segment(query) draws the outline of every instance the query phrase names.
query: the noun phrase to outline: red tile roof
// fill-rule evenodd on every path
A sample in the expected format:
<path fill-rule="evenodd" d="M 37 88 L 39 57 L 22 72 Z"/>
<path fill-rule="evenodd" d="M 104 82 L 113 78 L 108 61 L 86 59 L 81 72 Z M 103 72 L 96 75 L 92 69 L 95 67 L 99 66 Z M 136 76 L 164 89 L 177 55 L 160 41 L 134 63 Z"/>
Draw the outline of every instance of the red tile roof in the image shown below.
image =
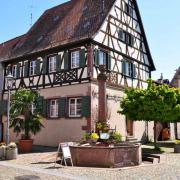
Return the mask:
<path fill-rule="evenodd" d="M 6 42 L 0 45 L 0 61 L 4 61 L 9 59 L 13 59 L 19 57 L 33 53 L 39 52 L 45 50 L 74 42 L 91 38 L 100 28 L 107 15 L 114 4 L 115 0 L 104 0 L 105 7 L 103 12 L 102 0 L 72 0 L 60 5 L 45 11 L 43 15 L 39 19 L 25 35 L 16 38 L 12 40 Z"/>

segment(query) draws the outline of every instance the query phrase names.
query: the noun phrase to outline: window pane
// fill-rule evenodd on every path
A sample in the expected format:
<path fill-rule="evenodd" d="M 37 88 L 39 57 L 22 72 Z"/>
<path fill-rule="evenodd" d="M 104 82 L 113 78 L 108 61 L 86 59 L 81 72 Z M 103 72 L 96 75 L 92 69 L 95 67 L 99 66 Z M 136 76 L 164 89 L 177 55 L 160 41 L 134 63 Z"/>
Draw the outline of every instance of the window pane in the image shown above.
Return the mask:
<path fill-rule="evenodd" d="M 79 51 L 75 51 L 71 53 L 71 68 L 75 68 L 79 67 L 80 57 Z"/>

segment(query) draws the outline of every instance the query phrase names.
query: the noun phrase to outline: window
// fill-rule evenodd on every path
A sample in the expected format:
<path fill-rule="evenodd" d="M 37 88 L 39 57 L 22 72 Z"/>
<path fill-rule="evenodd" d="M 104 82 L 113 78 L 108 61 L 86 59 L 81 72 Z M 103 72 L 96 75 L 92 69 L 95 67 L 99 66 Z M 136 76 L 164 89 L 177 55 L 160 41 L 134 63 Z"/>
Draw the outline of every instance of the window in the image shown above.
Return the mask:
<path fill-rule="evenodd" d="M 80 98 L 70 98 L 69 101 L 69 117 L 81 117 L 82 113 L 82 99 Z"/>
<path fill-rule="evenodd" d="M 80 64 L 80 52 L 78 51 L 74 51 L 72 52 L 71 53 L 71 68 L 73 69 L 74 68 L 78 68 Z"/>
<path fill-rule="evenodd" d="M 133 10 L 131 6 L 126 3 L 125 2 L 125 6 L 124 11 L 130 16 L 134 15 L 133 14 Z"/>
<path fill-rule="evenodd" d="M 129 46 L 133 46 L 134 44 L 134 39 L 133 35 L 132 35 L 128 33 L 127 34 L 127 43 Z"/>
<path fill-rule="evenodd" d="M 58 100 L 50 100 L 50 118 L 57 118 L 58 116 Z"/>
<path fill-rule="evenodd" d="M 17 65 L 13 65 L 12 70 L 12 74 L 15 79 L 17 76 Z"/>
<path fill-rule="evenodd" d="M 105 52 L 101 51 L 99 51 L 99 65 L 106 65 L 106 61 L 107 55 Z"/>
<path fill-rule="evenodd" d="M 136 68 L 135 64 L 132 63 L 127 61 L 123 61 L 122 64 L 122 71 L 123 75 L 133 78 L 137 77 L 136 76 Z"/>
<path fill-rule="evenodd" d="M 124 43 L 126 40 L 126 32 L 121 29 L 118 31 L 118 36 L 119 40 L 123 41 Z"/>
<path fill-rule="evenodd" d="M 49 73 L 57 71 L 56 70 L 56 56 L 51 56 L 53 57 L 49 57 Z"/>
<path fill-rule="evenodd" d="M 30 76 L 35 75 L 36 63 L 36 61 L 31 61 L 30 63 L 29 70 L 29 74 Z"/>

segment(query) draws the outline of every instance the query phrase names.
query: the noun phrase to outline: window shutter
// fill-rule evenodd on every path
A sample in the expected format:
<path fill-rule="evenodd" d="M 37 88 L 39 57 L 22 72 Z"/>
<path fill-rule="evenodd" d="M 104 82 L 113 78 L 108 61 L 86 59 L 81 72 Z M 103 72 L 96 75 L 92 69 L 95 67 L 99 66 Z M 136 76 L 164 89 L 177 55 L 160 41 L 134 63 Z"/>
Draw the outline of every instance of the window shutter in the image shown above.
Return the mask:
<path fill-rule="evenodd" d="M 69 69 L 69 54 L 70 53 L 66 52 L 64 54 L 64 69 L 67 70 Z"/>
<path fill-rule="evenodd" d="M 40 60 L 36 60 L 36 65 L 35 74 L 38 75 L 40 74 Z"/>
<path fill-rule="evenodd" d="M 82 116 L 87 118 L 90 117 L 91 112 L 89 111 L 91 111 L 90 96 L 85 96 L 83 97 L 82 98 Z"/>
<path fill-rule="evenodd" d="M 29 73 L 29 62 L 25 62 L 24 71 L 24 77 L 28 77 Z"/>
<path fill-rule="evenodd" d="M 20 70 L 21 64 L 19 63 L 18 62 L 17 67 L 16 78 L 20 78 Z"/>
<path fill-rule="evenodd" d="M 99 49 L 95 49 L 95 65 L 98 66 L 99 66 Z"/>
<path fill-rule="evenodd" d="M 43 105 L 44 101 L 44 97 L 43 96 L 39 96 L 37 100 L 37 104 L 36 107 L 37 111 L 41 113 L 42 116 L 43 114 L 43 110 L 44 112 L 43 107 L 44 103 Z"/>
<path fill-rule="evenodd" d="M 136 65 L 134 64 L 132 64 L 132 78 L 135 78 L 136 76 Z"/>
<path fill-rule="evenodd" d="M 123 60 L 122 63 L 122 74 L 125 75 L 126 75 L 126 61 Z"/>
<path fill-rule="evenodd" d="M 61 118 L 65 117 L 66 113 L 66 98 L 64 97 L 62 98 L 60 98 L 58 102 L 59 103 L 58 106 L 58 116 Z"/>
<path fill-rule="evenodd" d="M 86 63 L 85 54 L 85 49 L 81 49 L 80 52 L 80 67 L 85 67 Z"/>
<path fill-rule="evenodd" d="M 44 57 L 43 62 L 43 74 L 46 74 L 47 72 L 48 58 L 46 57 Z"/>
<path fill-rule="evenodd" d="M 56 71 L 59 72 L 61 71 L 61 55 L 57 55 L 56 58 Z"/>
<path fill-rule="evenodd" d="M 7 112 L 7 100 L 4 100 L 0 101 L 0 115 L 5 115 Z"/>
<path fill-rule="evenodd" d="M 107 68 L 110 72 L 111 70 L 111 53 L 108 53 L 108 55 Z"/>
<path fill-rule="evenodd" d="M 42 102 L 42 116 L 46 118 L 48 116 L 48 112 L 47 114 L 48 111 L 48 107 L 47 109 L 48 103 L 49 102 L 45 99 L 43 99 Z"/>

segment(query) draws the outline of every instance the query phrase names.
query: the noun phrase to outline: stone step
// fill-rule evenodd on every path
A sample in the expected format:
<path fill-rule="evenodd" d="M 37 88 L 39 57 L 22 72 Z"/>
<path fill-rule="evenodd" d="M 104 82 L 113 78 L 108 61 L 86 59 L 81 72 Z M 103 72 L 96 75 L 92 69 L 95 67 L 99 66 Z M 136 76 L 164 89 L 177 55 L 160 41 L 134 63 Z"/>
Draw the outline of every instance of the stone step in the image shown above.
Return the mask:
<path fill-rule="evenodd" d="M 152 154 L 146 153 L 142 155 L 142 160 L 144 161 L 148 161 L 153 163 L 154 164 L 166 162 L 166 156 L 162 154 Z"/>
<path fill-rule="evenodd" d="M 127 136 L 126 139 L 126 141 L 134 143 L 139 143 L 138 139 L 132 136 Z"/>

